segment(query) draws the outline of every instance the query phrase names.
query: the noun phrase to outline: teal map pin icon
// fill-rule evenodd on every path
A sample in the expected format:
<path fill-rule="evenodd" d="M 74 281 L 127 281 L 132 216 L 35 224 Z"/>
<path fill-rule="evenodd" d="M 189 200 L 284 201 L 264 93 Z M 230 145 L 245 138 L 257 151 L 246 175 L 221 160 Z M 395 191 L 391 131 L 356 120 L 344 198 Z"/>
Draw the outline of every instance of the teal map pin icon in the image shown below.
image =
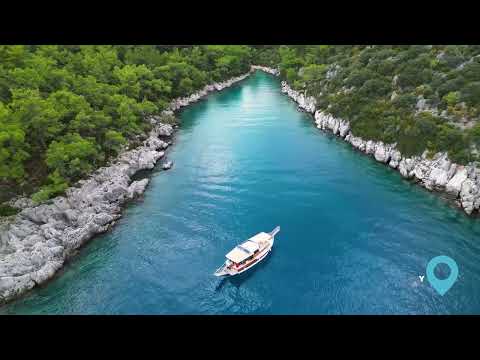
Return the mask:
<path fill-rule="evenodd" d="M 429 282 L 436 291 L 442 296 L 451 288 L 457 279 L 458 275 L 458 267 L 455 261 L 451 258 L 444 255 L 443 255 L 432 258 L 427 265 L 426 274 L 427 278 Z M 450 273 L 447 279 L 441 279 L 437 278 L 434 272 L 435 269 L 438 264 L 446 264 L 450 269 Z"/>

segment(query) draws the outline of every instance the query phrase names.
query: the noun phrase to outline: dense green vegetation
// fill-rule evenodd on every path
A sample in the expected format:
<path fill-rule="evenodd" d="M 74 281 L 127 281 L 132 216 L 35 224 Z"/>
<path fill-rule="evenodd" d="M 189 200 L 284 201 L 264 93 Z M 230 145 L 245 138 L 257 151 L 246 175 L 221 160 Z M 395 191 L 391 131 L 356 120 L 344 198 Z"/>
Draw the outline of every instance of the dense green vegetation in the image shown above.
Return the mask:
<path fill-rule="evenodd" d="M 106 162 L 127 144 L 136 144 L 150 127 L 143 117 L 162 111 L 173 98 L 189 94 L 209 83 L 222 80 L 248 71 L 251 61 L 251 48 L 246 46 L 88 46 L 0 46 L 0 189 L 7 188 L 20 192 L 34 193 L 33 200 L 42 201 L 62 192 L 71 184 Z M 2 213 L 10 213 L 10 209 L 2 208 Z"/>
<path fill-rule="evenodd" d="M 407 155 L 419 154 L 427 149 L 432 153 L 439 151 L 447 151 L 452 159 L 461 163 L 478 160 L 477 149 L 480 144 L 480 46 L 326 46 L 302 46 L 259 47 L 256 54 L 258 61 L 268 65 L 279 64 L 282 78 L 295 88 L 316 97 L 319 108 L 328 110 L 334 116 L 349 120 L 354 134 L 363 138 L 397 143 L 400 150 Z"/>
<path fill-rule="evenodd" d="M 0 217 L 3 216 L 10 216 L 15 214 L 18 213 L 18 210 L 6 204 L 0 204 Z"/>
<path fill-rule="evenodd" d="M 421 154 L 426 148 L 431 153 L 446 150 L 454 161 L 461 163 L 479 160 L 480 130 L 480 46 L 334 46 L 328 45 L 302 46 L 219 46 L 24 46 L 13 46 L 0 46 L 0 203 L 17 193 L 33 194 L 33 200 L 41 201 L 61 193 L 69 186 L 106 162 L 126 146 L 137 146 L 150 128 L 144 116 L 161 112 L 173 98 L 187 95 L 209 83 L 222 80 L 247 72 L 251 63 L 281 68 L 281 77 L 296 89 L 316 97 L 318 106 L 336 116 L 350 121 L 354 135 L 396 144 L 405 155 Z M 9 215 L 13 210 L 4 206 L 0 212 Z"/>

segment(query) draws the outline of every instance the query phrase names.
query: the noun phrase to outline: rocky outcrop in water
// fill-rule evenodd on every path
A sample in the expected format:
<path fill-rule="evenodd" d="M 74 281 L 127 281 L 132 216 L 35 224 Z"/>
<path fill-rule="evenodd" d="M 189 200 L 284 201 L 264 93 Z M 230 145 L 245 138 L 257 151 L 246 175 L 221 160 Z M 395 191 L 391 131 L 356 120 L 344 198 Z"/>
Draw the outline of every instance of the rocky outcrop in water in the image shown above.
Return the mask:
<path fill-rule="evenodd" d="M 162 164 L 162 166 L 163 170 L 167 170 L 171 168 L 173 166 L 173 162 L 172 161 L 168 161 Z"/>
<path fill-rule="evenodd" d="M 153 127 L 148 137 L 140 147 L 122 153 L 112 165 L 98 169 L 89 179 L 78 182 L 77 186 L 68 189 L 64 195 L 37 206 L 29 199 L 21 198 L 11 201 L 12 206 L 21 210 L 17 215 L 0 223 L 0 304 L 17 297 L 36 286 L 49 280 L 79 248 L 94 236 L 110 229 L 121 216 L 122 205 L 144 193 L 149 182 L 147 179 L 132 181 L 132 177 L 140 171 L 153 169 L 158 160 L 164 157 L 164 151 L 170 144 L 174 129 L 171 125 L 161 122 L 167 116 L 173 116 L 173 111 L 197 101 L 210 92 L 222 90 L 247 77 L 250 73 L 225 81 L 209 85 L 188 97 L 173 100 L 168 109 L 159 115 L 146 118 Z M 170 161 L 161 165 L 165 170 L 174 164 Z"/>
<path fill-rule="evenodd" d="M 413 180 L 430 191 L 436 191 L 444 193 L 449 197 L 455 199 L 457 204 L 468 214 L 479 211 L 480 205 L 480 170 L 473 165 L 465 166 L 459 165 L 450 161 L 446 153 L 438 153 L 429 158 L 426 151 L 420 156 L 406 157 L 396 148 L 396 144 L 386 144 L 380 141 L 365 140 L 360 137 L 354 136 L 350 129 L 350 123 L 346 120 L 335 118 L 331 115 L 321 110 L 316 110 L 316 100 L 312 97 L 307 97 L 302 93 L 291 89 L 286 82 L 282 82 L 282 92 L 297 102 L 300 108 L 314 115 L 316 125 L 319 129 L 330 132 L 348 142 L 356 149 L 373 157 L 378 161 L 398 170 L 403 177 Z"/>

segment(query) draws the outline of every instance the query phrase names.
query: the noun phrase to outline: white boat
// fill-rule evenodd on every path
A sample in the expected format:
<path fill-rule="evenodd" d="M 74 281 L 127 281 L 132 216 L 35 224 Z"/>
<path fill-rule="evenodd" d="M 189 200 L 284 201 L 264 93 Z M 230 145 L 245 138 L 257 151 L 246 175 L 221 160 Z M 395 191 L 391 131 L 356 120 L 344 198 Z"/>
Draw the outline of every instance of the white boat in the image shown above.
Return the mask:
<path fill-rule="evenodd" d="M 238 245 L 226 255 L 227 259 L 223 265 L 215 271 L 214 276 L 233 276 L 241 273 L 249 269 L 266 257 L 273 247 L 275 235 L 280 231 L 280 226 L 278 226 L 269 233 L 261 232 L 250 238 L 242 244 Z"/>

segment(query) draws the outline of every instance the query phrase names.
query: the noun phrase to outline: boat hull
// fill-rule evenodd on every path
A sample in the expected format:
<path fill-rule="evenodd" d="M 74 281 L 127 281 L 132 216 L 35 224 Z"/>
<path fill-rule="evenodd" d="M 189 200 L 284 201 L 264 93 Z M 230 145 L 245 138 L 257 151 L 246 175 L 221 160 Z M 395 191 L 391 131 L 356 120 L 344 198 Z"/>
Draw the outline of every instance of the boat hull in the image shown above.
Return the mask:
<path fill-rule="evenodd" d="M 232 275 L 231 276 L 237 275 L 242 273 L 250 269 L 260 262 L 262 260 L 271 252 L 272 248 L 271 246 L 265 253 L 259 256 L 260 257 L 248 265 L 243 269 L 239 271 Z"/>

